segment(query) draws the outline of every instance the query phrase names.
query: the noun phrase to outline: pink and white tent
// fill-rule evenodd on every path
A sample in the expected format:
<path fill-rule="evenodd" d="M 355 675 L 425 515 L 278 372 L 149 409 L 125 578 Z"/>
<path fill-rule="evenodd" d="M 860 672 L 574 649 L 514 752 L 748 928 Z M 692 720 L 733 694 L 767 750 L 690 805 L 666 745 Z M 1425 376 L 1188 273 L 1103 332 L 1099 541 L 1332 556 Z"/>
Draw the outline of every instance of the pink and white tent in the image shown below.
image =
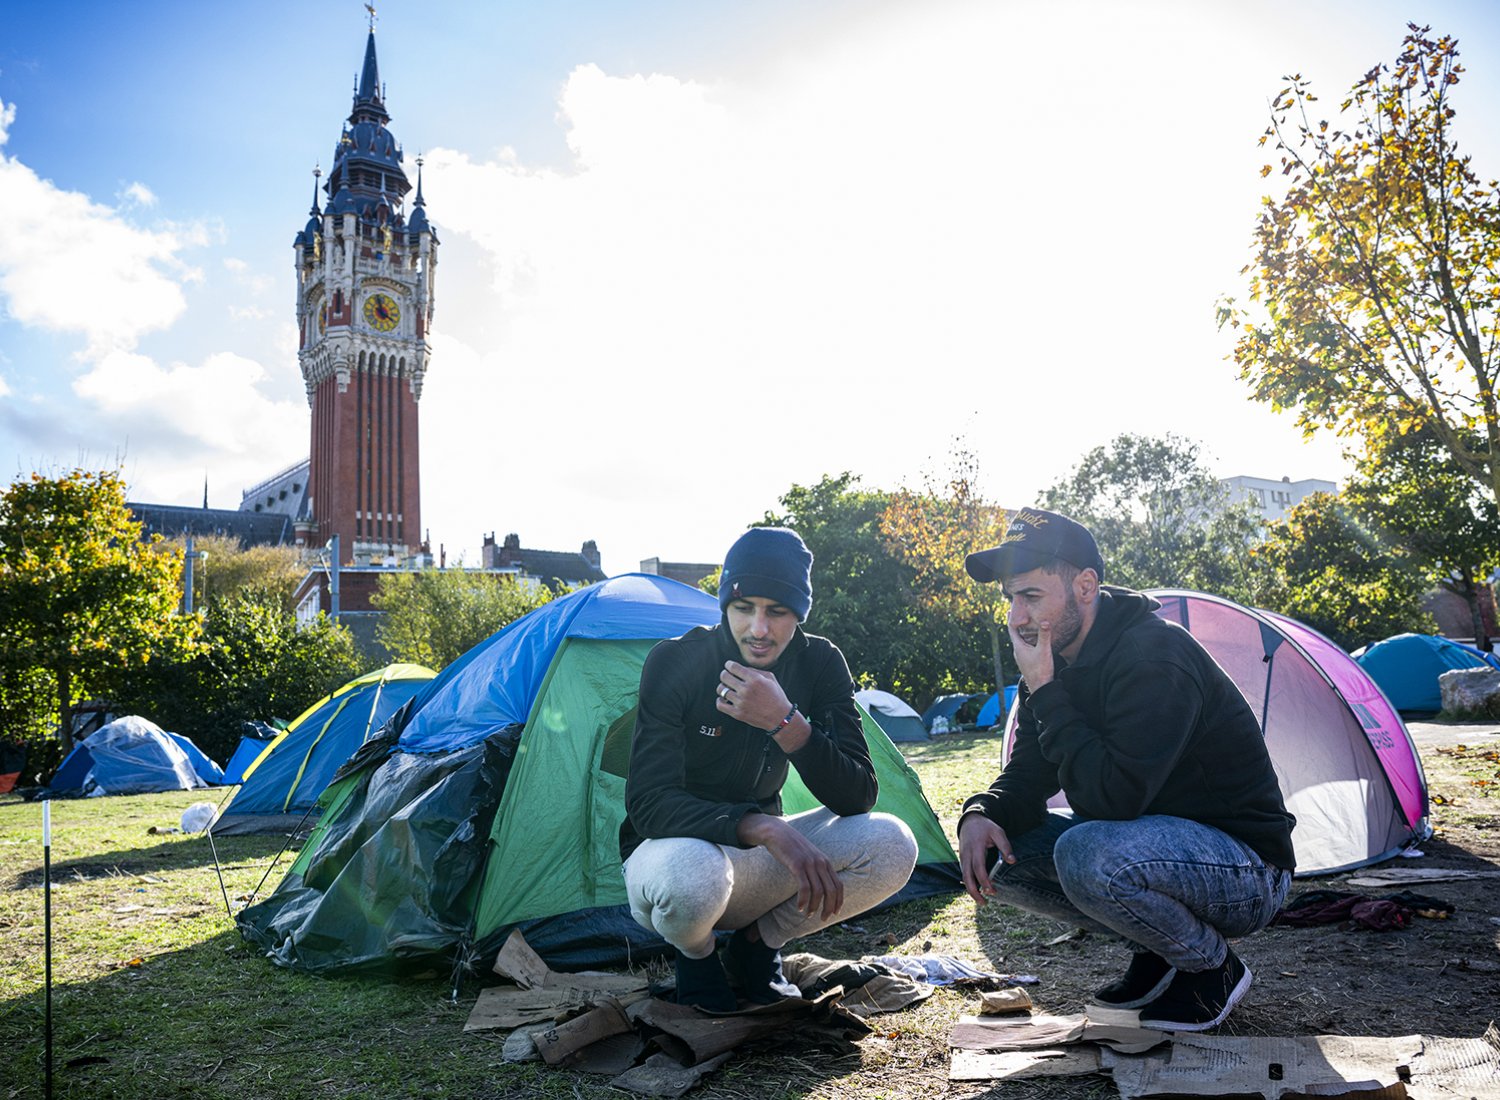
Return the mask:
<path fill-rule="evenodd" d="M 1347 653 L 1311 628 L 1277 613 L 1252 610 L 1220 597 L 1181 590 L 1159 590 L 1148 593 L 1163 605 L 1156 614 L 1189 630 L 1237 685 L 1258 717 L 1288 810 L 1298 818 L 1293 836 L 1298 876 L 1333 873 L 1378 862 L 1431 835 L 1426 783 L 1418 752 L 1398 713 L 1367 674 Z M 1051 805 L 1066 805 L 1059 795 Z"/>

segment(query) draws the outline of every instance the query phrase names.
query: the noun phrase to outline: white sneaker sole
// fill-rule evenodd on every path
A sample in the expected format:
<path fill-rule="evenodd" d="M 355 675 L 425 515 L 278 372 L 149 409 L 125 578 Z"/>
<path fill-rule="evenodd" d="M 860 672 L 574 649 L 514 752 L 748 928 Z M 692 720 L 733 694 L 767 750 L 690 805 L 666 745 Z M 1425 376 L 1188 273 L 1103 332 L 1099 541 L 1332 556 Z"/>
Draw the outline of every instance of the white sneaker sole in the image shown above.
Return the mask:
<path fill-rule="evenodd" d="M 1099 1000 L 1090 1000 L 1089 1005 L 1111 1010 L 1132 1010 L 1139 1009 L 1151 1003 L 1163 994 L 1169 986 L 1178 972 L 1174 968 L 1168 970 L 1164 976 L 1144 995 L 1126 1002 L 1111 1002 Z"/>
<path fill-rule="evenodd" d="M 1211 1029 L 1223 1022 L 1242 999 L 1252 984 L 1253 976 L 1251 969 L 1246 965 L 1242 977 L 1228 995 L 1225 1006 L 1219 1014 L 1210 1021 L 1202 1022 L 1186 1022 L 1152 1019 L 1142 1012 L 1139 1026 L 1147 1029 L 1171 1032 L 1197 1032 Z"/>

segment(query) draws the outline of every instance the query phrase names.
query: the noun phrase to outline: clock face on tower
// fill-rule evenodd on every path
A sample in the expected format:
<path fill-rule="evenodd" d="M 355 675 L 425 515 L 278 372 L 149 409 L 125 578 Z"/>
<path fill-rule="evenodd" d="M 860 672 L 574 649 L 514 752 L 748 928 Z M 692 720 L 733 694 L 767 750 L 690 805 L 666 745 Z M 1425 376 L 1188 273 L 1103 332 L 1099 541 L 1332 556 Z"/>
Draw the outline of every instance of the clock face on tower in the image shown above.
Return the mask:
<path fill-rule="evenodd" d="M 389 333 L 400 321 L 400 310 L 398 304 L 389 296 L 378 293 L 370 296 L 366 299 L 363 308 L 363 314 L 367 323 L 376 330 Z"/>

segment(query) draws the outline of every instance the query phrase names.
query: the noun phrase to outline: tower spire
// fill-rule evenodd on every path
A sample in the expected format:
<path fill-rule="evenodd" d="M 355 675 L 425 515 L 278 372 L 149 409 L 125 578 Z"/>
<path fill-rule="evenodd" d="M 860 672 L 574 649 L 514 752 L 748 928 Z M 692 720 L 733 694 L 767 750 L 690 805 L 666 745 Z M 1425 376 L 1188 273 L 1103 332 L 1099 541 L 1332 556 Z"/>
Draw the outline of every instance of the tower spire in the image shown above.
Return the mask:
<path fill-rule="evenodd" d="M 372 25 L 368 34 L 359 84 L 356 94 L 356 104 L 368 103 L 381 106 L 382 99 L 374 30 L 372 16 Z"/>
<path fill-rule="evenodd" d="M 321 215 L 319 205 L 318 194 L 319 182 L 321 175 L 321 170 L 320 165 L 315 164 L 314 175 L 313 201 L 309 212 L 311 217 L 317 217 Z"/>

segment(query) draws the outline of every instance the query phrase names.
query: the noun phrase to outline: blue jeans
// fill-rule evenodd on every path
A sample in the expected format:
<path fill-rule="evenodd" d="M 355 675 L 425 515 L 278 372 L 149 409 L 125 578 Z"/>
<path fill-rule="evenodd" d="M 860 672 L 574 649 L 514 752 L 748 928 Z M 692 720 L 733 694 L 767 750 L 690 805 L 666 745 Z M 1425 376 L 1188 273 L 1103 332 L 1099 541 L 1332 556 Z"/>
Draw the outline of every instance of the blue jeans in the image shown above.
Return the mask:
<path fill-rule="evenodd" d="M 1290 872 L 1265 864 L 1252 849 L 1222 831 L 1190 820 L 1167 816 L 1147 816 L 1128 821 L 1078 820 L 1069 812 L 1053 810 L 1046 824 L 1010 840 L 1017 863 L 997 863 L 992 872 L 995 900 L 1079 926 L 1122 936 L 1137 951 L 1150 950 L 1180 970 L 1196 972 L 1222 965 L 1228 948 L 1226 939 L 1244 936 L 1266 927 L 1283 904 L 1292 878 Z"/>

